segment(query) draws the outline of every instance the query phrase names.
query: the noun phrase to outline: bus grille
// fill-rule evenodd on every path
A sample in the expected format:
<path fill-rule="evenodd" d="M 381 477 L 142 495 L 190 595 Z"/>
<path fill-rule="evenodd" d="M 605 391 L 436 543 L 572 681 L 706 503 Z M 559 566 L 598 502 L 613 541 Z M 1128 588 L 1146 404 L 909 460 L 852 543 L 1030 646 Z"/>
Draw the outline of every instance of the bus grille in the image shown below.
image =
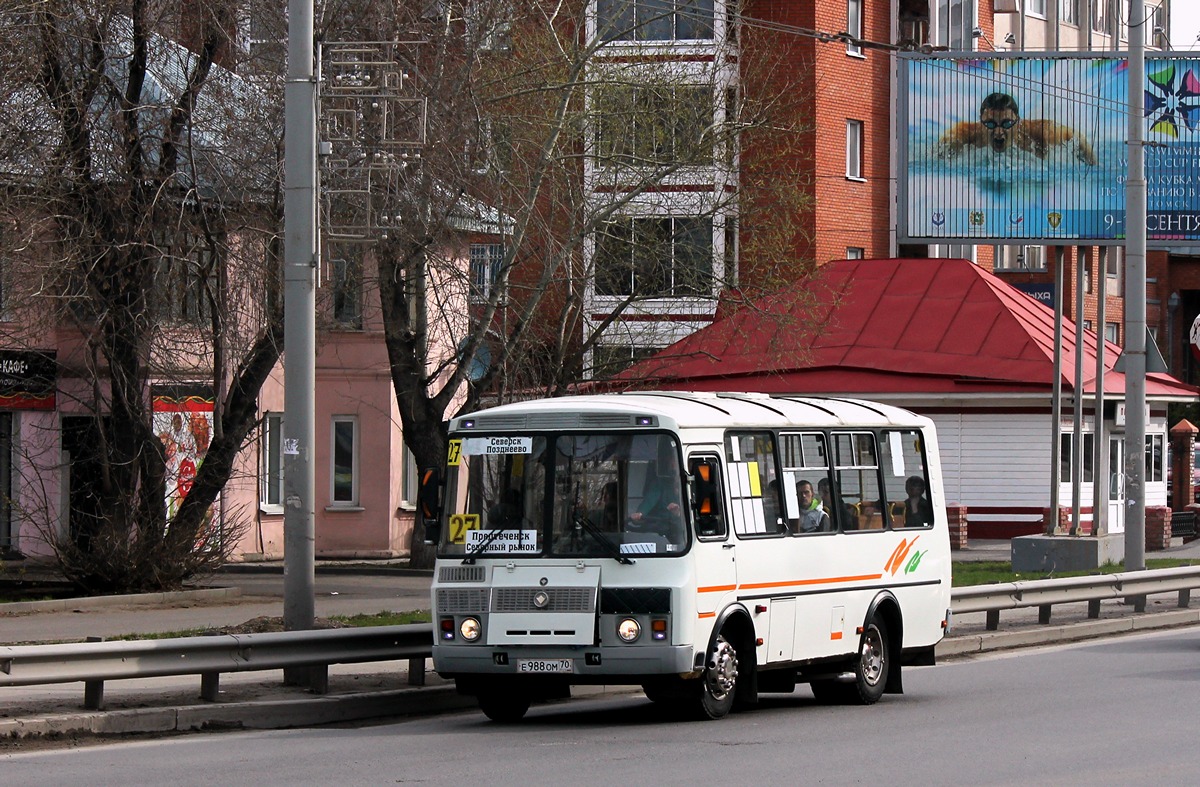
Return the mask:
<path fill-rule="evenodd" d="M 452 614 L 483 613 L 487 611 L 487 588 L 455 589 L 439 588 L 437 592 L 437 610 L 439 614 Z"/>
<path fill-rule="evenodd" d="M 439 569 L 439 582 L 482 582 L 485 578 L 485 566 L 444 566 Z"/>
<path fill-rule="evenodd" d="M 595 613 L 595 587 L 568 587 L 563 588 L 497 588 L 493 590 L 491 612 L 524 612 L 537 610 L 533 601 L 535 594 L 544 589 L 551 601 L 540 611 Z"/>

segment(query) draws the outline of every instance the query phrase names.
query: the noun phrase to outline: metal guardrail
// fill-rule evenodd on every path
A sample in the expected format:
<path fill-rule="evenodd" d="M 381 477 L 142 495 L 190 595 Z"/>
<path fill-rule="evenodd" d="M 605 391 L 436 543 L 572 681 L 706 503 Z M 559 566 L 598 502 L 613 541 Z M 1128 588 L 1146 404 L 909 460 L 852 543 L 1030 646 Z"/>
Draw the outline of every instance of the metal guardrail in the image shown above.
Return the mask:
<path fill-rule="evenodd" d="M 333 629 L 256 634 L 203 636 L 171 639 L 94 642 L 48 645 L 0 646 L 0 687 L 85 682 L 85 708 L 98 710 L 103 702 L 103 684 L 108 680 L 187 675 L 201 675 L 201 698 L 217 700 L 220 673 L 308 667 L 312 688 L 320 693 L 328 689 L 328 665 L 409 659 L 409 684 L 424 685 L 425 660 L 430 657 L 434 634 L 429 623 L 397 626 Z M 1088 601 L 1090 619 L 1099 617 L 1101 600 L 1126 597 L 1141 601 L 1143 610 L 1146 595 L 1178 591 L 1178 606 L 1188 607 L 1191 588 L 1200 588 L 1200 566 L 973 586 L 952 590 L 951 613 L 987 612 L 987 630 L 997 630 L 1001 611 L 1038 606 L 1040 623 L 1049 623 L 1052 605 Z"/>
<path fill-rule="evenodd" d="M 1171 568 L 1065 578 L 1036 580 L 965 587 L 953 590 L 951 608 L 953 614 L 983 611 L 987 613 L 986 628 L 991 632 L 998 628 L 1000 612 L 1007 609 L 1039 607 L 1039 623 L 1049 624 L 1051 616 L 1051 607 L 1056 604 L 1088 601 L 1088 618 L 1099 618 L 1101 600 L 1131 597 L 1139 611 L 1144 610 L 1145 595 L 1178 591 L 1178 607 L 1185 608 L 1190 604 L 1190 589 L 1200 587 L 1200 566 Z"/>
<path fill-rule="evenodd" d="M 217 699 L 220 673 L 309 667 L 309 683 L 319 694 L 328 690 L 328 665 L 409 659 L 409 684 L 424 685 L 425 661 L 431 654 L 432 628 L 428 623 L 395 626 L 312 630 L 238 635 L 233 634 L 154 640 L 102 641 L 80 643 L 0 647 L 0 687 L 85 682 L 85 708 L 98 709 L 103 703 L 103 683 L 107 680 L 187 675 L 201 675 L 201 697 L 212 702 Z"/>

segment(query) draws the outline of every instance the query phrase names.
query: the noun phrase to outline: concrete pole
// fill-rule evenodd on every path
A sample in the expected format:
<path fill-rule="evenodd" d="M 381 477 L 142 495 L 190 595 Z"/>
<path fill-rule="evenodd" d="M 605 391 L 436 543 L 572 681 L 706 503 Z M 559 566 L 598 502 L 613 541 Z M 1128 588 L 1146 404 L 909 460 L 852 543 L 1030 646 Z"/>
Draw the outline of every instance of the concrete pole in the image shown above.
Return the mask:
<path fill-rule="evenodd" d="M 1108 534 L 1107 519 L 1107 510 L 1109 491 L 1108 452 L 1107 435 L 1104 428 L 1104 395 L 1105 351 L 1104 330 L 1106 323 L 1106 304 L 1107 256 L 1111 249 L 1105 246 L 1096 267 L 1097 284 L 1095 288 L 1097 295 L 1095 391 L 1094 424 L 1093 497 L 1093 536 L 1103 536 Z"/>
<path fill-rule="evenodd" d="M 1128 132 L 1128 175 L 1126 189 L 1126 282 L 1124 367 L 1126 412 L 1125 453 L 1126 502 L 1125 523 L 1125 570 L 1141 570 L 1145 568 L 1145 478 L 1146 326 L 1146 230 L 1147 216 L 1143 137 L 1145 8 L 1141 0 L 1132 0 L 1129 11 Z M 1146 598 L 1142 597 L 1135 604 L 1144 610 Z"/>
<path fill-rule="evenodd" d="M 1055 287 L 1054 292 L 1055 327 L 1053 359 L 1052 399 L 1051 406 L 1052 430 L 1049 509 L 1050 516 L 1045 529 L 1045 535 L 1059 535 L 1060 477 L 1061 451 L 1062 379 L 1062 352 L 1064 311 L 1063 304 L 1063 291 L 1065 284 L 1063 257 L 1055 250 L 1053 257 Z"/>
<path fill-rule="evenodd" d="M 285 503 L 284 534 L 284 623 L 287 630 L 311 629 L 314 622 L 314 472 L 315 294 L 317 255 L 316 228 L 316 86 L 314 69 L 313 0 L 289 0 L 287 81 L 285 86 L 284 321 L 285 414 L 283 419 Z"/>

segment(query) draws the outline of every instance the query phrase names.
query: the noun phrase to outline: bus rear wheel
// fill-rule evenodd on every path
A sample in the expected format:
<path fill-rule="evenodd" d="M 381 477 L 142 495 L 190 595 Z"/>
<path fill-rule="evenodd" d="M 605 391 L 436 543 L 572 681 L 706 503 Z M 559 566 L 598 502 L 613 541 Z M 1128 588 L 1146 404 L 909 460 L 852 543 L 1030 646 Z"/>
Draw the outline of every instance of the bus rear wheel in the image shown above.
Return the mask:
<path fill-rule="evenodd" d="M 530 706 L 530 699 L 507 691 L 489 691 L 479 693 L 477 697 L 480 708 L 487 718 L 498 723 L 514 723 L 520 721 L 527 712 Z"/>
<path fill-rule="evenodd" d="M 732 642 L 722 632 L 717 637 L 707 657 L 704 672 L 695 690 L 694 707 L 697 716 L 702 719 L 721 719 L 732 710 L 737 690 L 739 669 L 738 654 Z"/>

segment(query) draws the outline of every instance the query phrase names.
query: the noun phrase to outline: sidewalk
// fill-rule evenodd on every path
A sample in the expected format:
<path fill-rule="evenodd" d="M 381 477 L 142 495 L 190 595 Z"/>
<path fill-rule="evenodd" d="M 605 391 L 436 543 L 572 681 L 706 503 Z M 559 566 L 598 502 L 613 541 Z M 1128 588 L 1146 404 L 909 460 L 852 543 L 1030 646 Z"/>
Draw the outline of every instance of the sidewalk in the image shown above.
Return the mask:
<path fill-rule="evenodd" d="M 221 674 L 220 700 L 211 704 L 200 699 L 200 676 L 111 681 L 105 684 L 105 703 L 103 711 L 83 711 L 83 684 L 0 688 L 0 748 L 20 746 L 20 738 L 51 735 L 70 736 L 159 732 L 230 728 L 283 728 L 408 715 L 423 715 L 476 707 L 472 698 L 460 696 L 427 665 L 426 686 L 408 686 L 407 661 L 330 666 L 328 695 L 316 695 L 304 688 L 284 686 L 281 671 Z M 1118 600 L 1102 602 L 1100 618 L 1088 620 L 1086 602 L 1055 606 L 1050 624 L 1039 624 L 1037 608 L 1003 611 L 998 632 L 986 631 L 986 612 L 957 615 L 937 652 L 939 660 L 964 657 L 1005 649 L 1069 642 L 1122 633 L 1200 624 L 1200 609 L 1178 609 L 1176 592 L 1149 597 L 1146 613 L 1136 613 Z M 1008 561 L 1009 541 L 979 541 L 952 554 L 955 561 Z M 176 619 L 188 610 L 173 606 L 133 607 L 118 602 L 109 610 L 93 609 L 88 612 L 100 619 L 145 614 L 153 610 Z M 197 603 L 236 618 L 252 607 L 242 600 L 183 602 L 176 598 L 162 604 Z M 69 613 L 34 613 L 10 618 L 8 622 L 28 621 L 49 635 L 53 621 L 73 614 Z M 1150 556 L 1200 559 L 1200 540 Z M 635 686 L 576 687 L 575 696 L 640 691 Z M 427 587 L 428 572 L 423 576 L 409 576 L 403 582 Z M 375 567 L 390 574 L 396 567 Z"/>

